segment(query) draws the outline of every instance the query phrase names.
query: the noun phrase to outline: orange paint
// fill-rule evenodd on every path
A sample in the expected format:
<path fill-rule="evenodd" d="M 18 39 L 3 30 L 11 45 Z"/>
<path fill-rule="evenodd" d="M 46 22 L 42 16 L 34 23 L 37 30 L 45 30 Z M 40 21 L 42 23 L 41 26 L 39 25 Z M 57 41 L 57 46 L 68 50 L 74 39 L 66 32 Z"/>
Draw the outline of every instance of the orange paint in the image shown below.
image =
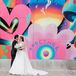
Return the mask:
<path fill-rule="evenodd" d="M 10 4 L 11 8 L 15 7 L 16 3 L 16 0 L 13 0 L 13 2 L 10 0 Z"/>
<path fill-rule="evenodd" d="M 32 22 L 36 22 L 35 21 L 40 19 L 43 18 L 48 18 L 46 17 L 55 18 L 61 20 L 63 19 L 63 16 L 61 10 L 57 9 L 53 7 L 52 8 L 48 8 L 48 10 L 44 10 L 46 14 L 45 15 L 40 11 L 42 10 L 38 8 L 32 11 Z"/>
<path fill-rule="evenodd" d="M 3 45 L 0 45 L 0 58 L 4 55 L 4 51 L 3 51 L 1 46 Z"/>

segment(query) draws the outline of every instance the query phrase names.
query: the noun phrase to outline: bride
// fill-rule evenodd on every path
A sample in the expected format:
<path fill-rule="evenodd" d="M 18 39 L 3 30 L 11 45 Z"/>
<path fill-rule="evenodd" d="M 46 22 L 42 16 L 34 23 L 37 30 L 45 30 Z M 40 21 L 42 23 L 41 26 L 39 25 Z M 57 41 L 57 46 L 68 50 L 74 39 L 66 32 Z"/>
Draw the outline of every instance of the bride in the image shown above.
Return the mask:
<path fill-rule="evenodd" d="M 37 70 L 33 68 L 32 67 L 32 66 L 29 59 L 27 52 L 27 48 L 25 43 L 24 42 L 24 37 L 20 35 L 18 39 L 18 44 L 15 45 L 15 48 L 17 48 L 17 51 L 15 59 L 11 68 L 9 72 L 11 74 L 25 75 L 45 75 L 49 73 L 41 70 Z"/>

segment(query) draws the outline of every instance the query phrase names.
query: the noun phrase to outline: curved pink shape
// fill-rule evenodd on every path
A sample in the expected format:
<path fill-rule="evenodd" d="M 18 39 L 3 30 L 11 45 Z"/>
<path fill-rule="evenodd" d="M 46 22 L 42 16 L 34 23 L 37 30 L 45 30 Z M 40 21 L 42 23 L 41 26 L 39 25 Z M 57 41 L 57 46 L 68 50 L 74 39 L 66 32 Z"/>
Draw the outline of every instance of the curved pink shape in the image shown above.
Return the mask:
<path fill-rule="evenodd" d="M 57 35 L 57 26 L 52 24 L 46 26 L 46 27 L 36 24 L 32 24 L 29 29 L 28 32 L 28 44 L 29 52 L 28 50 L 29 54 L 29 57 L 33 59 L 36 59 L 36 52 L 37 52 L 39 47 L 47 44 L 48 45 L 52 46 L 54 48 L 55 52 L 55 57 L 53 58 L 58 59 L 69 59 L 71 55 L 68 55 L 69 52 L 71 48 L 69 49 L 67 49 L 67 45 L 66 44 L 70 42 L 74 37 L 74 33 L 70 30 L 68 29 L 60 31 Z M 68 50 L 68 54 L 67 52 Z"/>
<path fill-rule="evenodd" d="M 38 24 L 32 24 L 29 28 L 28 32 L 28 36 L 29 38 L 34 40 L 43 39 L 48 39 L 52 38 L 50 39 L 56 38 L 57 32 L 57 26 L 53 25 L 55 24 L 48 25 L 45 27 L 46 26 L 42 26 Z"/>
<path fill-rule="evenodd" d="M 63 42 L 65 44 L 69 43 L 70 42 L 71 42 L 74 37 L 74 35 L 73 31 L 72 31 L 68 29 L 64 29 L 66 30 L 62 30 L 62 31 L 58 33 L 57 38 L 58 40 Z"/>
<path fill-rule="evenodd" d="M 28 20 L 28 25 L 27 22 L 27 16 L 30 15 L 30 18 L 31 16 L 31 11 L 27 6 L 22 4 L 18 5 L 12 10 L 11 14 L 9 14 L 7 9 L 2 0 L 0 0 L 0 17 L 1 17 L 8 23 L 9 27 L 11 22 L 15 17 L 18 18 L 19 22 L 18 27 L 14 33 L 12 34 L 10 34 L 6 32 L 1 29 L 0 30 L 0 38 L 7 40 L 8 40 L 12 39 L 14 35 L 18 34 L 22 34 L 28 26 L 29 23 L 31 18 Z M 10 31 L 9 29 L 8 31 Z"/>

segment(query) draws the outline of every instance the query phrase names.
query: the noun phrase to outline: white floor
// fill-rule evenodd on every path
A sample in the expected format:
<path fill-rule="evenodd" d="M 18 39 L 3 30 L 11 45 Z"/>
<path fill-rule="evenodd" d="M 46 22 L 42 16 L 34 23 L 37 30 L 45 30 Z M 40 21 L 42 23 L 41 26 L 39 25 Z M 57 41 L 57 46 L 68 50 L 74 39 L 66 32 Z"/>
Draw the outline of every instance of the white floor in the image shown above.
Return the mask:
<path fill-rule="evenodd" d="M 46 76 L 76 76 L 76 61 L 68 60 L 70 61 L 64 60 L 66 61 L 58 60 L 31 60 L 31 63 L 34 68 L 43 70 L 48 71 L 49 74 Z M 7 60 L 1 60 L 0 58 L 0 76 L 20 76 L 18 75 L 9 75 L 8 70 L 9 72 L 10 66 L 10 60 L 6 59 Z"/>

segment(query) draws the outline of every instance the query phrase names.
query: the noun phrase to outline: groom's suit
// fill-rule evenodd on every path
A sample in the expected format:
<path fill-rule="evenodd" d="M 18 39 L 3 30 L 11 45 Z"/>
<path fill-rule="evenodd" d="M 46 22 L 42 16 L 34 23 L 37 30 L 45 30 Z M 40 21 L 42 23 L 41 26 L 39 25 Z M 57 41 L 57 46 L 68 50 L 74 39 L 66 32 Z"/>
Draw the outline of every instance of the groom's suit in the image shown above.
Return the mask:
<path fill-rule="evenodd" d="M 15 46 L 17 43 L 17 41 L 15 39 L 12 43 L 11 55 L 11 67 L 12 65 L 16 55 L 17 49 L 16 50 Z"/>

